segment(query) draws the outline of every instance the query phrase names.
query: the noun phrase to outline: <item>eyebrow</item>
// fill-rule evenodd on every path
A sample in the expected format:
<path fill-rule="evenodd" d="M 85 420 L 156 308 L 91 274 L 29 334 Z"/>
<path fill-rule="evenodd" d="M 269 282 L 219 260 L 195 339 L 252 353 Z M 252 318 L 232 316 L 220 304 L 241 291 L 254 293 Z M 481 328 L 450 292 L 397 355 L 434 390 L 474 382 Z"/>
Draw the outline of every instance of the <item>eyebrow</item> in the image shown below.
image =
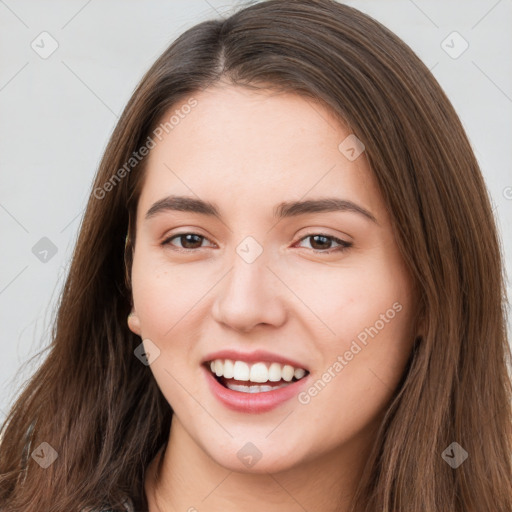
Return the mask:
<path fill-rule="evenodd" d="M 336 211 L 357 213 L 378 224 L 376 219 L 372 213 L 354 202 L 347 200 L 333 197 L 329 198 L 314 199 L 301 201 L 290 201 L 279 203 L 274 209 L 274 217 L 278 219 L 293 217 L 301 215 L 322 212 L 332 212 Z M 157 201 L 150 207 L 145 216 L 146 221 L 158 214 L 169 211 L 176 211 L 189 212 L 221 218 L 220 212 L 217 206 L 213 203 L 196 198 L 185 196 L 179 196 L 171 195 Z"/>

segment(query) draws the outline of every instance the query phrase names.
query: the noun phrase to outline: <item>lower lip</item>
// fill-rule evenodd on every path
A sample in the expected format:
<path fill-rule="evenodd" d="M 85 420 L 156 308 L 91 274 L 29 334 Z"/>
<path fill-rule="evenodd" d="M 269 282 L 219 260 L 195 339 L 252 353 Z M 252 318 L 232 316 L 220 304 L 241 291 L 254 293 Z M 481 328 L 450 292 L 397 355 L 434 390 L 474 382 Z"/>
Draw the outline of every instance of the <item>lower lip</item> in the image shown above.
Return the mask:
<path fill-rule="evenodd" d="M 277 407 L 282 403 L 296 396 L 303 386 L 305 381 L 309 378 L 309 374 L 301 379 L 281 388 L 272 391 L 256 393 L 247 393 L 230 390 L 219 383 L 210 370 L 203 366 L 202 368 L 205 373 L 208 384 L 214 396 L 224 405 L 228 408 L 237 412 L 254 413 L 261 413 L 269 411 Z"/>

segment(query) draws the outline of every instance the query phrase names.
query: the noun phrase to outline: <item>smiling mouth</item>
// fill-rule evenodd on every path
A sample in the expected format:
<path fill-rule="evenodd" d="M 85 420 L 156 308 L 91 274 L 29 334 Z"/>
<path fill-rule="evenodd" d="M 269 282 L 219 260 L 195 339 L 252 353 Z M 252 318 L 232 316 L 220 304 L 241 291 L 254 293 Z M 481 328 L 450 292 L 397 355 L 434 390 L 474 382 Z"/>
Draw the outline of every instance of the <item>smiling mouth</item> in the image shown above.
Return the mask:
<path fill-rule="evenodd" d="M 299 381 L 309 375 L 309 371 L 299 368 L 288 367 L 275 363 L 257 363 L 250 365 L 244 362 L 235 362 L 225 361 L 221 364 L 217 363 L 217 369 L 215 361 L 209 361 L 204 365 L 221 386 L 230 390 L 245 393 L 263 393 L 272 391 L 289 386 Z"/>

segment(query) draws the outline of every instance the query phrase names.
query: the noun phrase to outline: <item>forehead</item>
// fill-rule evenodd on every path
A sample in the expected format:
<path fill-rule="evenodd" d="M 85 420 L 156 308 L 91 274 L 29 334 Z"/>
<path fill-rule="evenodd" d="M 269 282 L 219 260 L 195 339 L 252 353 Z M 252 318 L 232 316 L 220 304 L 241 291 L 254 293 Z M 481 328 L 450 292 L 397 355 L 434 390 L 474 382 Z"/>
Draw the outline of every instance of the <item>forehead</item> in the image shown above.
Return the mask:
<path fill-rule="evenodd" d="M 172 119 L 165 130 L 160 130 L 160 140 L 154 137 L 155 145 L 148 157 L 145 180 L 140 199 L 143 208 L 169 194 L 193 195 L 234 207 L 271 208 L 280 201 L 326 195 L 357 200 L 370 210 L 379 210 L 382 206 L 378 191 L 364 153 L 354 160 L 350 160 L 338 147 L 351 133 L 322 104 L 293 93 L 278 93 L 267 90 L 252 90 L 241 87 L 223 85 L 210 88 L 193 95 L 172 107 L 162 119 L 162 124 Z"/>

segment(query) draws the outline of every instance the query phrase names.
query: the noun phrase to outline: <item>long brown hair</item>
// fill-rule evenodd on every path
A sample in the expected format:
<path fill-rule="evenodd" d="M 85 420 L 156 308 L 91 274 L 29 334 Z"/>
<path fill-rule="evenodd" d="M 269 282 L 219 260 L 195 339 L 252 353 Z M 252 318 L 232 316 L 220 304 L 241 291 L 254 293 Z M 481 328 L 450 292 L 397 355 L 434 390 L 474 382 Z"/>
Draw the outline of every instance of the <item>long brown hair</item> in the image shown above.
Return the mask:
<path fill-rule="evenodd" d="M 423 330 L 412 350 L 406 370 L 385 415 L 351 509 L 358 512 L 510 512 L 512 508 L 512 431 L 510 351 L 506 333 L 504 274 L 501 249 L 489 198 L 482 175 L 458 116 L 432 74 L 407 45 L 378 22 L 355 9 L 329 0 L 268 0 L 241 10 L 224 20 L 205 21 L 189 29 L 167 49 L 144 76 L 122 114 L 103 157 L 91 193 L 56 316 L 50 353 L 20 394 L 3 425 L 0 449 L 0 505 L 5 512 L 66 511 L 108 505 L 118 508 L 128 495 L 138 511 L 147 509 L 143 486 L 146 468 L 168 437 L 172 412 L 149 370 L 132 353 L 141 340 L 126 327 L 131 304 L 130 282 L 131 252 L 135 238 L 133 223 L 146 159 L 128 162 L 147 142 L 169 108 L 191 98 L 198 92 L 222 79 L 237 85 L 293 92 L 323 103 L 364 143 L 367 157 L 393 221 L 396 241 L 417 285 Z M 58 452 L 58 458 L 45 470 L 29 455 L 45 441 Z M 446 462 L 456 449 L 469 457 L 456 468 Z"/>

